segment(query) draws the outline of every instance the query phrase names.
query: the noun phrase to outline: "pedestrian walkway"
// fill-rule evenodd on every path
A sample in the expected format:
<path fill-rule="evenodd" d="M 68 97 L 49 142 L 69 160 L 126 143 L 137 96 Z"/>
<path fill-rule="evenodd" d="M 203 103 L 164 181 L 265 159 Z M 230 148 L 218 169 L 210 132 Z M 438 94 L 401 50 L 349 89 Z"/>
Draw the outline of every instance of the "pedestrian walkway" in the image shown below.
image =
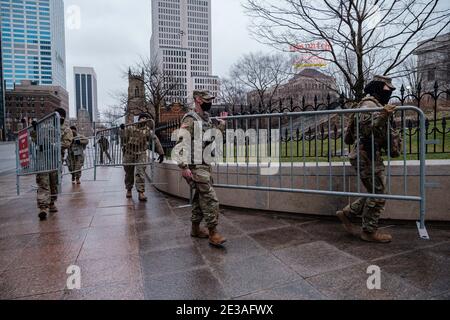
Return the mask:
<path fill-rule="evenodd" d="M 40 223 L 36 216 L 35 193 L 31 191 L 16 199 L 0 200 L 0 299 L 253 299 L 450 299 L 450 227 L 429 224 L 430 241 L 419 240 L 413 223 L 403 226 L 385 226 L 393 234 L 394 242 L 388 245 L 368 244 L 346 235 L 335 219 L 320 219 L 309 217 L 224 209 L 220 221 L 220 231 L 229 239 L 224 250 L 209 246 L 208 241 L 190 238 L 190 208 L 177 208 L 188 203 L 184 200 L 168 197 L 147 186 L 148 203 L 139 203 L 135 192 L 132 201 L 125 198 L 122 169 L 100 168 L 96 183 L 88 173 L 82 186 L 73 186 L 65 182 L 58 206 L 61 212 Z M 81 290 L 66 290 L 67 269 L 71 264 L 81 267 Z M 367 268 L 372 264 L 382 268 L 381 290 L 367 290 Z M 4 177 L 0 177 L 1 191 L 5 190 Z"/>

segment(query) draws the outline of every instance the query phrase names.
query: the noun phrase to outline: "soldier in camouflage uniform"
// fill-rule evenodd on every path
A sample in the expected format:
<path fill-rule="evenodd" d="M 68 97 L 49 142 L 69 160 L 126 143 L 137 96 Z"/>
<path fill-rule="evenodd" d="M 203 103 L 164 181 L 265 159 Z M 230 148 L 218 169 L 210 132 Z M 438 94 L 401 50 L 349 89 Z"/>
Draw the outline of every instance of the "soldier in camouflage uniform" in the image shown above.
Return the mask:
<path fill-rule="evenodd" d="M 227 240 L 217 232 L 217 228 L 219 216 L 219 201 L 214 189 L 211 174 L 211 165 L 204 162 L 201 164 L 197 164 L 191 159 L 189 164 L 179 160 L 178 166 L 182 169 L 182 175 L 194 191 L 192 206 L 192 227 L 191 236 L 197 238 L 209 238 L 209 244 L 216 246 L 222 246 Z M 225 128 L 225 122 L 221 119 L 218 124 L 214 125 L 209 116 L 208 112 L 210 111 L 214 97 L 207 91 L 194 91 L 195 111 L 189 113 L 183 118 L 181 128 L 190 133 L 191 140 L 194 139 L 194 134 L 195 126 L 201 129 L 203 135 L 208 129 L 216 128 L 223 132 Z M 209 232 L 201 228 L 200 225 L 203 219 L 205 219 Z M 182 143 L 182 139 L 179 139 L 178 144 Z M 205 149 L 206 145 L 204 143 L 202 149 Z M 191 147 L 191 155 L 193 155 L 193 151 Z M 192 145 L 192 140 L 188 142 Z"/>
<path fill-rule="evenodd" d="M 385 168 L 382 156 L 382 150 L 386 144 L 388 131 L 388 123 L 390 116 L 395 110 L 396 107 L 388 104 L 392 94 L 395 89 L 390 78 L 382 76 L 375 76 L 365 89 L 367 95 L 361 102 L 358 107 L 361 108 L 384 108 L 383 112 L 371 113 L 361 113 L 358 115 L 359 119 L 359 137 L 356 137 L 356 120 L 352 119 L 345 136 L 345 140 L 346 144 L 353 145 L 353 149 L 349 156 L 350 162 L 356 171 L 358 167 L 358 153 L 356 141 L 359 140 L 359 168 L 361 181 L 368 193 L 381 194 L 385 194 Z M 351 219 L 357 217 L 362 217 L 362 230 L 361 234 L 358 233 L 362 240 L 372 242 L 386 243 L 392 240 L 392 236 L 386 233 L 381 233 L 378 229 L 378 222 L 381 214 L 384 210 L 385 206 L 385 199 L 377 198 L 360 198 L 337 213 L 338 218 L 342 221 L 345 229 L 351 234 L 356 235 L 356 228 L 351 224 Z M 374 150 L 372 150 L 372 132 L 374 139 Z M 372 166 L 374 166 L 375 176 L 373 181 Z M 372 157 L 373 155 L 374 163 L 372 163 Z"/>
<path fill-rule="evenodd" d="M 49 173 L 36 174 L 36 182 L 38 186 L 37 195 L 37 203 L 39 210 L 39 217 L 41 221 L 45 220 L 50 212 L 54 213 L 58 211 L 57 207 L 54 205 L 57 200 L 58 186 L 58 171 L 54 171 Z M 65 151 L 71 146 L 73 137 L 72 132 L 65 122 L 66 112 L 63 108 L 59 108 L 54 111 L 59 113 L 61 121 L 60 132 L 61 130 L 61 159 L 63 159 Z M 36 140 L 36 131 L 37 123 L 33 121 L 33 127 L 34 129 L 31 134 L 33 140 Z"/>
<path fill-rule="evenodd" d="M 109 147 L 110 145 L 108 140 L 102 133 L 101 136 L 98 142 L 100 149 L 100 164 L 104 164 L 104 153 L 107 156 L 109 163 L 113 162 L 109 153 Z"/>
<path fill-rule="evenodd" d="M 84 135 L 78 134 L 77 129 L 74 125 L 69 129 L 71 129 L 73 136 L 73 141 L 68 151 L 67 164 L 72 176 L 72 184 L 81 184 L 80 180 L 82 173 L 81 171 L 84 164 L 85 157 L 84 155 L 84 151 L 89 143 L 89 141 Z"/>
<path fill-rule="evenodd" d="M 152 146 L 152 139 L 154 142 L 156 151 L 159 155 L 158 159 L 161 164 L 164 160 L 164 151 L 158 138 L 153 132 L 153 123 L 149 114 L 145 113 L 139 115 L 139 124 L 128 126 L 122 125 L 120 134 L 123 154 L 123 163 L 128 165 L 124 165 L 125 175 L 125 183 L 127 192 L 126 197 L 128 198 L 132 198 L 132 191 L 134 183 L 139 195 L 139 201 L 147 201 L 147 197 L 145 195 L 145 178 L 146 164 L 140 165 L 138 164 L 147 162 L 147 152 Z"/>

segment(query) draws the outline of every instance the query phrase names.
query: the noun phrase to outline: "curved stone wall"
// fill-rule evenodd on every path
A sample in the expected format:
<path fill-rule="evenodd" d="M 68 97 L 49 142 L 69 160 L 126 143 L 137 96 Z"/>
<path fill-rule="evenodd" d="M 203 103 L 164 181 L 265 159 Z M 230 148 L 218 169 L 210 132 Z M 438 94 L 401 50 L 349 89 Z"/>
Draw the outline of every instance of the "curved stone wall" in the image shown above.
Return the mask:
<path fill-rule="evenodd" d="M 247 185 L 247 183 L 254 184 L 259 179 L 258 185 L 276 187 L 280 187 L 280 179 L 284 187 L 302 188 L 306 185 L 308 189 L 315 189 L 318 184 L 320 189 L 327 190 L 331 187 L 335 190 L 343 190 L 344 169 L 347 178 L 345 182 L 346 186 L 354 186 L 355 176 L 351 167 L 336 163 L 330 168 L 328 163 L 322 163 L 317 169 L 315 164 L 308 164 L 304 169 L 303 164 L 294 166 L 284 165 L 280 174 L 272 177 L 267 176 L 263 177 L 256 175 L 256 168 L 248 168 L 244 166 L 229 166 L 224 165 L 214 169 L 214 181 L 218 184 Z M 216 188 L 221 204 L 227 206 L 282 212 L 331 216 L 339 209 L 345 206 L 351 199 L 347 197 L 316 195 L 287 192 L 258 191 L 238 189 Z M 426 220 L 441 221 L 450 221 L 450 160 L 434 160 L 427 163 L 427 181 L 433 185 L 427 188 L 426 195 L 427 199 L 426 204 L 427 211 Z M 163 164 L 155 164 L 154 180 L 156 188 L 163 192 L 179 197 L 189 199 L 189 187 L 182 178 L 179 168 L 173 163 L 167 162 Z M 419 213 L 419 204 L 415 202 L 388 200 L 383 219 L 417 220 Z M 402 194 L 405 190 L 404 184 L 405 178 L 403 170 L 403 164 L 393 162 L 391 169 L 391 186 L 393 194 Z M 419 186 L 419 166 L 417 161 L 409 161 L 406 174 L 408 195 L 414 195 Z M 334 178 L 329 179 L 330 169 Z M 305 170 L 306 178 L 302 177 Z"/>

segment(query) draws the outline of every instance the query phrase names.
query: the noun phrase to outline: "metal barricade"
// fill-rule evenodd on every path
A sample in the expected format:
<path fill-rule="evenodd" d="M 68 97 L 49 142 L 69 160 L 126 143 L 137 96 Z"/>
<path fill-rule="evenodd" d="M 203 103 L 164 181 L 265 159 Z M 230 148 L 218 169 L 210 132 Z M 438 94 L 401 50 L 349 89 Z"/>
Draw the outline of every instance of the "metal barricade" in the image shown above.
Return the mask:
<path fill-rule="evenodd" d="M 350 197 L 360 197 L 378 199 L 410 201 L 420 202 L 419 220 L 417 224 L 421 238 L 429 239 L 425 225 L 425 202 L 426 172 L 425 147 L 433 141 L 426 141 L 425 114 L 415 106 L 403 106 L 396 109 L 395 114 L 400 117 L 391 117 L 384 127 L 388 141 L 384 150 L 385 188 L 384 192 L 377 191 L 375 183 L 378 172 L 383 169 L 376 166 L 377 137 L 372 128 L 370 136 L 365 142 L 365 148 L 372 150 L 370 157 L 371 168 L 361 168 L 361 139 L 357 138 L 355 143 L 356 165 L 352 175 L 348 168 L 349 160 L 348 155 L 349 151 L 344 142 L 344 134 L 350 115 L 356 119 L 356 137 L 360 137 L 361 124 L 359 119 L 363 116 L 367 117 L 371 129 L 376 121 L 375 114 L 383 111 L 383 109 L 367 109 L 333 110 L 255 115 L 232 116 L 227 118 L 222 163 L 216 163 L 217 179 L 214 186 L 221 188 L 242 189 L 262 191 L 285 192 Z M 406 130 L 403 130 L 403 148 L 401 157 L 395 159 L 391 158 L 391 126 L 395 119 L 406 119 L 408 115 L 418 118 L 419 127 L 419 138 L 417 138 L 419 158 L 418 188 L 413 189 L 408 183 L 408 156 L 406 150 Z M 394 160 L 397 168 L 401 166 L 402 184 L 401 192 L 396 184 L 394 192 L 392 170 Z M 306 141 L 310 141 L 308 148 L 314 148 L 316 156 L 312 159 L 306 157 Z M 328 142 L 328 155 L 320 155 L 318 143 L 324 143 Z M 333 128 L 337 127 L 340 137 L 338 142 L 332 141 Z M 371 185 L 364 187 L 361 178 L 364 173 Z M 237 178 L 232 182 L 229 173 L 234 166 Z M 313 123 L 313 134 L 307 131 Z M 302 169 L 302 174 L 296 174 L 296 168 Z M 329 139 L 322 139 L 326 133 Z M 327 128 L 326 132 L 318 127 Z"/>
<path fill-rule="evenodd" d="M 64 163 L 63 170 L 63 176 L 94 169 L 95 165 L 95 136 L 91 137 L 86 137 L 89 143 L 85 146 L 82 146 L 82 155 L 77 155 L 73 154 L 70 148 L 69 149 L 63 163 Z M 83 157 L 82 163 L 81 169 L 75 170 L 75 163 L 78 159 L 75 158 L 81 156 Z M 75 137 L 74 141 L 77 139 Z"/>
<path fill-rule="evenodd" d="M 61 141 L 61 130 L 60 117 L 58 113 L 54 113 L 38 121 L 35 127 L 29 127 L 19 132 L 16 144 L 16 176 L 17 194 L 20 195 L 20 177 L 23 176 L 47 173 L 52 172 L 58 172 L 58 185 L 60 185 L 62 164 Z"/>
<path fill-rule="evenodd" d="M 155 155 L 155 138 L 154 132 L 155 124 L 153 120 L 150 120 L 97 131 L 94 141 L 94 179 L 96 179 L 96 167 L 108 167 L 150 165 L 151 169 L 151 178 L 153 182 L 153 178 Z"/>

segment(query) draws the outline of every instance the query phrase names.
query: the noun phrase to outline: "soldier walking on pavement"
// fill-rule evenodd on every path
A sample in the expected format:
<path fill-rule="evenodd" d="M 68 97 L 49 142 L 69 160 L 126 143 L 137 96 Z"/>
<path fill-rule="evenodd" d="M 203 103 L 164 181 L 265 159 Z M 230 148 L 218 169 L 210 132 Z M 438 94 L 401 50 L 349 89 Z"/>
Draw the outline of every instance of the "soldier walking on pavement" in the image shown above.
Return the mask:
<path fill-rule="evenodd" d="M 37 195 L 37 203 L 39 210 L 39 217 L 41 221 L 46 220 L 49 212 L 54 213 L 58 212 L 55 202 L 57 201 L 58 185 L 58 171 L 54 171 L 49 173 L 40 173 L 36 175 L 36 182 L 38 186 Z M 61 159 L 63 159 L 65 151 L 71 146 L 73 137 L 72 131 L 69 128 L 65 122 L 66 116 L 66 110 L 59 108 L 54 111 L 59 113 L 61 123 L 60 127 L 61 143 Z M 33 121 L 33 130 L 31 134 L 33 140 L 36 140 L 36 133 L 37 123 Z M 40 152 L 45 152 L 41 147 Z"/>
<path fill-rule="evenodd" d="M 375 76 L 371 82 L 366 86 L 365 93 L 368 95 L 359 103 L 358 108 L 384 108 L 383 112 L 369 113 L 361 113 L 358 115 L 359 119 L 359 136 L 356 136 L 356 122 L 354 117 L 349 125 L 345 134 L 345 143 L 354 146 L 349 156 L 352 167 L 357 171 L 358 165 L 358 144 L 355 142 L 359 140 L 359 168 L 361 181 L 369 193 L 380 194 L 386 194 L 385 179 L 385 168 L 382 156 L 382 150 L 387 150 L 388 122 L 396 107 L 388 104 L 395 89 L 390 78 L 382 76 Z M 355 229 L 350 220 L 356 217 L 362 217 L 362 230 L 360 237 L 363 241 L 383 243 L 391 242 L 392 238 L 390 234 L 379 232 L 378 227 L 379 219 L 381 214 L 385 208 L 385 199 L 377 198 L 361 198 L 336 213 L 339 218 L 348 232 L 355 235 Z M 375 176 L 373 181 L 372 166 L 374 166 Z M 374 142 L 374 150 L 372 150 L 372 133 Z M 374 160 L 372 164 L 372 155 Z"/>
<path fill-rule="evenodd" d="M 211 174 L 211 166 L 204 161 L 199 164 L 193 162 L 193 150 L 191 149 L 191 155 L 190 164 L 180 160 L 178 164 L 182 171 L 182 175 L 194 191 L 192 203 L 192 225 L 191 236 L 195 238 L 209 238 L 209 243 L 214 246 L 222 246 L 227 240 L 217 232 L 217 228 L 219 216 L 219 201 L 213 186 Z M 182 120 L 181 128 L 190 133 L 191 141 L 186 142 L 179 139 L 178 144 L 182 143 L 186 143 L 193 146 L 194 132 L 196 126 L 201 128 L 202 132 L 202 137 L 206 131 L 215 127 L 223 132 L 225 128 L 225 122 L 221 119 L 218 125 L 214 125 L 208 114 L 212 106 L 212 102 L 215 98 L 207 91 L 195 91 L 193 96 L 195 103 L 195 110 L 188 113 Z M 203 230 L 200 225 L 204 218 L 209 231 Z M 208 145 L 203 142 L 202 149 L 203 151 Z"/>
<path fill-rule="evenodd" d="M 139 195 L 139 201 L 147 201 L 147 197 L 145 195 L 145 176 L 147 157 L 147 152 L 152 146 L 152 141 L 154 141 L 156 151 L 159 155 L 158 159 L 161 164 L 164 160 L 164 151 L 159 140 L 153 131 L 153 122 L 151 116 L 146 113 L 141 113 L 138 118 L 138 124 L 129 126 L 121 125 L 121 130 L 120 134 L 123 154 L 123 159 L 125 174 L 125 184 L 127 192 L 126 197 L 130 199 L 132 196 L 132 191 L 134 183 Z"/>
<path fill-rule="evenodd" d="M 111 157 L 108 150 L 109 150 L 109 145 L 110 145 L 108 140 L 102 133 L 101 136 L 99 140 L 98 139 L 98 143 L 100 147 L 100 164 L 104 164 L 104 155 L 105 153 L 109 161 L 110 164 L 112 162 Z"/>
<path fill-rule="evenodd" d="M 72 184 L 76 184 L 80 185 L 81 184 L 80 180 L 82 173 L 81 171 L 84 164 L 85 156 L 84 151 L 89 143 L 89 141 L 84 135 L 78 134 L 77 129 L 75 126 L 70 127 L 73 135 L 73 141 L 68 151 L 67 163 L 72 176 Z"/>

